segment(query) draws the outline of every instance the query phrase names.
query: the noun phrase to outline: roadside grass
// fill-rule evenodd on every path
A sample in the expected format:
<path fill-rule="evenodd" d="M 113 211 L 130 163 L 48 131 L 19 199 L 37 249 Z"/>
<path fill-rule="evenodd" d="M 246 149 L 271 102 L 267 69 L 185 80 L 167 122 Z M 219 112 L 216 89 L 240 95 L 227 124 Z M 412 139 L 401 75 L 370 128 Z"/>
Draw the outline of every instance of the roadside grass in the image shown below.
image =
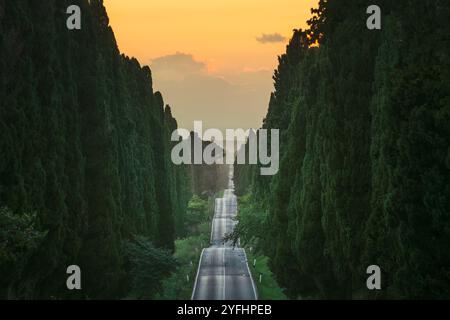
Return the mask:
<path fill-rule="evenodd" d="M 163 294 L 157 299 L 170 300 L 189 300 L 191 297 L 197 271 L 200 255 L 203 248 L 209 244 L 210 224 L 209 222 L 205 222 L 199 225 L 200 234 L 175 241 L 175 250 L 174 257 L 180 262 L 180 268 L 168 278 L 163 281 Z"/>
<path fill-rule="evenodd" d="M 268 257 L 261 255 L 256 255 L 247 248 L 246 247 L 246 252 L 248 260 L 249 268 L 258 291 L 258 300 L 287 300 L 288 298 L 283 292 L 283 291 L 279 286 L 273 274 L 270 270 L 268 264 Z M 253 264 L 255 257 L 256 259 L 256 264 L 254 267 Z M 260 275 L 262 275 L 261 282 L 259 282 L 260 278 Z"/>
<path fill-rule="evenodd" d="M 201 253 L 204 247 L 209 247 L 210 243 L 210 235 L 211 231 L 212 217 L 214 210 L 214 197 L 204 200 L 194 196 L 190 202 L 188 210 L 190 210 L 192 215 L 190 227 L 191 235 L 184 238 L 175 240 L 175 251 L 174 256 L 180 265 L 176 271 L 169 277 L 163 280 L 162 284 L 163 288 L 162 293 L 155 299 L 164 300 L 188 300 L 191 298 Z"/>
<path fill-rule="evenodd" d="M 201 253 L 204 248 L 210 246 L 210 236 L 215 197 L 219 197 L 223 196 L 223 191 L 206 200 L 202 200 L 205 208 L 202 213 L 203 218 L 202 222 L 194 224 L 191 230 L 195 230 L 194 234 L 184 238 L 175 240 L 175 251 L 174 256 L 178 261 L 180 265 L 175 273 L 163 281 L 163 292 L 155 298 L 163 300 L 188 300 L 191 298 Z M 249 268 L 258 292 L 258 299 L 263 300 L 284 300 L 288 299 L 278 284 L 268 265 L 268 257 L 250 251 L 248 247 L 245 247 Z M 191 204 L 191 208 L 198 210 L 201 206 L 197 198 Z M 258 280 L 261 273 L 262 279 L 261 284 Z M 253 267 L 253 262 L 256 257 L 256 265 Z"/>

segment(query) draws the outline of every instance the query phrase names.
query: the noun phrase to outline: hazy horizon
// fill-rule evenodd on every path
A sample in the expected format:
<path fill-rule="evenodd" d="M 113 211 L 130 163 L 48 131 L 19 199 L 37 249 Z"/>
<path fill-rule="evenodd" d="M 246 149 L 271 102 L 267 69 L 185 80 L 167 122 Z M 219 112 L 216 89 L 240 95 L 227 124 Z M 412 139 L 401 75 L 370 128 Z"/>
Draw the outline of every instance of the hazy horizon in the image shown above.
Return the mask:
<path fill-rule="evenodd" d="M 117 0 L 104 0 L 120 51 L 126 55 L 136 57 L 142 65 L 149 65 L 152 70 L 154 90 L 161 91 L 165 103 L 170 105 L 174 116 L 181 128 L 192 129 L 194 120 L 203 120 L 205 127 L 222 129 L 233 128 L 259 128 L 266 113 L 273 86 L 272 74 L 278 63 L 278 56 L 283 53 L 293 30 L 307 27 L 307 21 L 311 15 L 310 8 L 317 6 L 318 0 L 306 0 L 302 1 L 286 0 L 275 1 L 265 0 L 240 0 L 216 1 L 194 0 L 187 3 L 173 0 L 160 0 L 149 2 L 138 0 L 121 1 Z"/>

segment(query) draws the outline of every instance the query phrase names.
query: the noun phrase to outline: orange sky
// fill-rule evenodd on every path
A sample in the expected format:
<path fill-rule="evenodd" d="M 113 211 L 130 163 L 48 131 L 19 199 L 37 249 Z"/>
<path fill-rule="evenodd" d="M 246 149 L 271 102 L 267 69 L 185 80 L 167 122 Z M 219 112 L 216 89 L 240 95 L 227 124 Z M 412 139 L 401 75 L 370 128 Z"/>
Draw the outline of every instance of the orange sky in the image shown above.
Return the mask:
<path fill-rule="evenodd" d="M 294 28 L 306 28 L 306 21 L 310 16 L 310 8 L 317 5 L 318 0 L 125 0 L 104 0 L 120 50 L 127 55 L 136 57 L 143 64 L 151 64 L 154 59 L 178 53 L 187 54 L 194 61 L 203 65 L 203 70 L 198 70 L 204 77 L 211 76 L 225 80 L 227 85 L 247 85 L 247 89 L 255 91 L 262 95 L 264 99 L 259 100 L 247 94 L 242 102 L 248 104 L 250 100 L 255 104 L 249 107 L 244 116 L 245 120 L 239 125 L 258 126 L 266 111 L 272 83 L 271 74 L 277 63 L 277 56 L 285 51 L 286 43 Z M 166 68 L 152 68 L 156 90 L 161 90 L 167 102 L 173 104 L 174 114 L 182 122 L 191 121 L 189 114 L 190 107 L 178 105 L 183 102 L 182 92 L 167 92 L 172 88 L 163 85 L 160 77 L 167 79 Z M 284 41 L 262 43 L 256 39 L 264 34 L 268 35 L 279 34 L 286 38 Z M 202 116 L 199 102 L 197 110 L 192 110 L 192 118 Z M 227 119 L 215 126 L 232 126 Z M 214 106 L 210 106 L 203 114 L 214 112 Z M 195 96 L 186 99 L 195 104 Z M 254 73 L 257 71 L 267 71 L 265 75 Z M 239 104 L 237 98 L 232 100 L 234 105 Z M 184 63 L 188 63 L 186 56 L 182 56 Z M 173 58 L 168 62 L 163 60 L 165 64 L 174 62 Z M 268 78 L 261 82 L 260 76 Z M 160 74 L 156 74 L 154 69 L 158 69 Z M 198 67 L 192 62 L 194 68 Z"/>

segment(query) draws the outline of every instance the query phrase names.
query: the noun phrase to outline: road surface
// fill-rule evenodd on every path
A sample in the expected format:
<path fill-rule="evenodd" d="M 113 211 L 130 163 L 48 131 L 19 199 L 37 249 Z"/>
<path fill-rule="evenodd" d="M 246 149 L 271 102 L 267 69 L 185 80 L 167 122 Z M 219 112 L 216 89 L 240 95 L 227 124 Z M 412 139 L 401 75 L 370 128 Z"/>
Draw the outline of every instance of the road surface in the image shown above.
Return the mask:
<path fill-rule="evenodd" d="M 231 241 L 224 241 L 225 235 L 231 233 L 236 223 L 235 218 L 237 211 L 237 200 L 234 194 L 233 171 L 233 166 L 230 166 L 229 181 L 228 188 L 224 192 L 223 198 L 215 198 L 215 211 L 212 224 L 211 237 L 211 247 L 203 249 L 200 259 L 196 278 L 192 295 L 192 300 L 257 300 L 256 287 L 250 274 L 245 249 L 233 246 Z"/>

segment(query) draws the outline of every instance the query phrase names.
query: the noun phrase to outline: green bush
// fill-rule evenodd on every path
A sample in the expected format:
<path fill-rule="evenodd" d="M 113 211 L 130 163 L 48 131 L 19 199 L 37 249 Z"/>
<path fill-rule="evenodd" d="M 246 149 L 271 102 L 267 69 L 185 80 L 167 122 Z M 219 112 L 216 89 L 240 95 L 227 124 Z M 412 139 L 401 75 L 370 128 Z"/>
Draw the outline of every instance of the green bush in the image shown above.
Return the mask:
<path fill-rule="evenodd" d="M 147 237 L 138 236 L 126 244 L 126 250 L 128 254 L 131 266 L 130 274 L 132 279 L 132 284 L 131 297 L 139 299 L 151 299 L 158 293 L 162 291 L 162 280 L 167 277 L 176 270 L 178 263 L 176 259 L 171 255 L 169 251 L 163 249 L 155 248 L 151 241 Z"/>
<path fill-rule="evenodd" d="M 0 207 L 0 274 L 2 275 L 0 279 L 0 296 L 6 296 L 6 292 L 9 286 L 19 279 L 22 272 L 28 260 L 38 247 L 42 240 L 47 233 L 36 229 L 36 213 L 30 213 L 16 214 L 6 207 Z"/>

